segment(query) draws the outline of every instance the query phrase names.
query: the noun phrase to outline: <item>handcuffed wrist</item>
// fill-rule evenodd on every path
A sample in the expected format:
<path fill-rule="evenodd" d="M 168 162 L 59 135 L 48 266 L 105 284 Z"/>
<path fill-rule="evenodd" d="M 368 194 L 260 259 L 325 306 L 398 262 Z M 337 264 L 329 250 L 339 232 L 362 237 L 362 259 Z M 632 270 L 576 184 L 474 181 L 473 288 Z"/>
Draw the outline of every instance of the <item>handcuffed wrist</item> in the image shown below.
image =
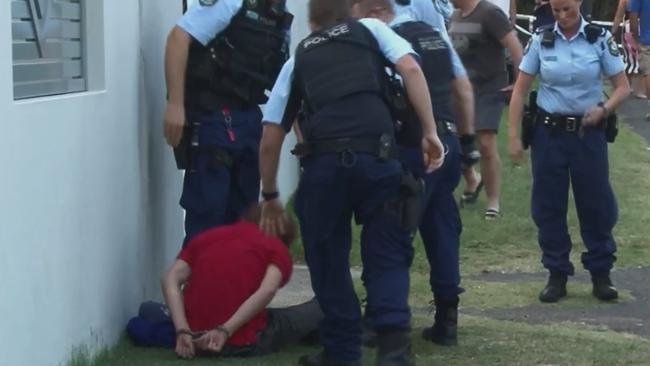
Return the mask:
<path fill-rule="evenodd" d="M 215 327 L 214 330 L 218 331 L 224 334 L 228 340 L 231 336 L 231 332 L 223 325 L 219 325 Z"/>

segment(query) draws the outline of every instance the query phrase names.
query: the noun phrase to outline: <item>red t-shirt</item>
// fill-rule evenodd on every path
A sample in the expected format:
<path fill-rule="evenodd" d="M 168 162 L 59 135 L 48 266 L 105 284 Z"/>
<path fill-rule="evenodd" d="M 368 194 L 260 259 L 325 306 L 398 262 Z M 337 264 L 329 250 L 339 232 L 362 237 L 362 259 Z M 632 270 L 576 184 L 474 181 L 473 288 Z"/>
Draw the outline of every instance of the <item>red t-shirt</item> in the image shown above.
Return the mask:
<path fill-rule="evenodd" d="M 287 248 L 280 240 L 264 235 L 254 223 L 240 222 L 235 224 L 208 230 L 198 235 L 181 251 L 178 258 L 188 263 L 192 271 L 191 276 L 184 289 L 184 303 L 187 320 L 192 331 L 202 331 L 209 330 L 225 322 L 233 315 L 243 302 L 251 296 L 259 287 L 270 264 L 276 265 L 282 273 L 282 287 L 289 280 L 292 270 L 292 262 Z M 267 315 L 265 309 L 234 333 L 227 343 L 234 346 L 250 345 L 256 343 L 256 334 L 265 328 L 267 323 Z"/>

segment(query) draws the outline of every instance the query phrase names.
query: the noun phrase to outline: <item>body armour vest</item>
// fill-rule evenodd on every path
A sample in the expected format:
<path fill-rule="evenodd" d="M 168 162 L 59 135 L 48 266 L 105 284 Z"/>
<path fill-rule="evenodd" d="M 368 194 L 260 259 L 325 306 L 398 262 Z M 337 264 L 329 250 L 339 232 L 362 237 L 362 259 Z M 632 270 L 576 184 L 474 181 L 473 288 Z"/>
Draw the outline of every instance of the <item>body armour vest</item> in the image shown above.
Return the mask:
<path fill-rule="evenodd" d="M 442 37 L 439 32 L 424 22 L 413 21 L 400 24 L 393 28 L 396 33 L 408 41 L 420 57 L 421 61 L 421 66 L 427 82 L 433 107 L 433 112 L 436 120 L 452 122 L 453 118 L 451 103 L 451 84 L 454 78 L 451 56 L 451 51 L 448 44 Z M 402 119 L 401 124 L 401 129 L 398 133 L 398 140 L 402 145 L 417 146 L 421 143 L 421 125 L 415 112 L 409 102 L 406 111 L 399 114 Z"/>
<path fill-rule="evenodd" d="M 328 104 L 351 95 L 364 92 L 375 93 L 383 96 L 385 90 L 384 67 L 387 61 L 382 55 L 377 42 L 370 31 L 357 21 L 346 21 L 320 32 L 313 33 L 299 44 L 296 51 L 294 71 L 299 89 L 305 102 L 307 118 Z"/>
<path fill-rule="evenodd" d="M 284 10 L 278 12 L 268 6 L 269 0 L 244 1 L 241 9 L 232 19 L 229 26 L 205 47 L 195 40 L 191 43 L 186 74 L 186 88 L 189 99 L 205 99 L 206 93 L 211 99 L 235 101 L 250 105 L 262 104 L 268 101 L 264 90 L 271 89 L 282 67 L 289 55 L 286 35 L 290 28 L 293 16 Z"/>

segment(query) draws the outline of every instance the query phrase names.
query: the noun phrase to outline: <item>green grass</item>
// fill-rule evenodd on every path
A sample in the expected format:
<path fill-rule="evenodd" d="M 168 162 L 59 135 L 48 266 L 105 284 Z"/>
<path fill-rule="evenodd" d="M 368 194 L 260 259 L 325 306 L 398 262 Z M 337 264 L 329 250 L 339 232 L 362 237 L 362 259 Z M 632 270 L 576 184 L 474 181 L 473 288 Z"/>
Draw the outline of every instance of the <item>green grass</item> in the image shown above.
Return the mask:
<path fill-rule="evenodd" d="M 650 358 L 650 342 L 634 336 L 596 329 L 585 329 L 569 323 L 537 326 L 505 321 L 498 321 L 464 315 L 461 319 L 459 336 L 461 340 L 460 346 L 449 348 L 440 347 L 424 341 L 419 336 L 421 329 L 429 324 L 429 319 L 422 317 L 414 317 L 413 348 L 418 365 L 478 366 L 483 365 L 499 366 L 504 365 L 608 365 L 647 365 Z M 225 359 L 201 358 L 190 361 L 179 360 L 172 350 L 155 350 L 134 347 L 124 339 L 118 346 L 93 366 L 176 366 L 187 365 L 204 366 L 211 365 L 274 366 L 295 365 L 299 355 L 319 351 L 314 347 L 294 347 L 281 353 L 262 358 L 248 359 Z M 374 350 L 367 349 L 364 352 L 364 364 L 373 365 Z"/>

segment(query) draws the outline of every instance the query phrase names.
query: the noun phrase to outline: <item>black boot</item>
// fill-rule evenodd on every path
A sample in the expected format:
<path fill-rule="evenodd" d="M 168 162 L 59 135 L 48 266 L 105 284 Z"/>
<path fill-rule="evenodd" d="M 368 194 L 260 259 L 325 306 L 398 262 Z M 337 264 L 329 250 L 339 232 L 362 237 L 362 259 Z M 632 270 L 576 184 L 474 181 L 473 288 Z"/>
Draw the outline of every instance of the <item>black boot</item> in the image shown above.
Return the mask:
<path fill-rule="evenodd" d="M 611 280 L 609 271 L 605 272 L 595 273 L 591 273 L 593 288 L 592 292 L 593 296 L 603 301 L 609 301 L 614 300 L 618 298 L 618 294 L 617 290 L 613 285 Z"/>
<path fill-rule="evenodd" d="M 555 272 L 551 272 L 546 287 L 540 292 L 539 297 L 539 301 L 546 303 L 554 303 L 558 301 L 567 295 L 566 286 L 568 276 L 566 274 Z"/>
<path fill-rule="evenodd" d="M 411 352 L 411 345 L 410 332 L 406 331 L 392 331 L 390 332 L 379 332 L 377 338 L 377 351 L 376 366 L 415 366 Z"/>
<path fill-rule="evenodd" d="M 304 355 L 300 357 L 298 363 L 303 366 L 362 366 L 361 361 L 356 361 L 346 362 L 329 360 L 325 355 L 324 352 L 317 353 L 319 354 Z"/>
<path fill-rule="evenodd" d="M 445 346 L 450 346 L 457 345 L 457 333 L 458 307 L 459 299 L 457 296 L 454 300 L 435 299 L 435 313 L 433 326 L 429 328 L 425 328 L 422 334 L 423 338 L 437 344 Z"/>

